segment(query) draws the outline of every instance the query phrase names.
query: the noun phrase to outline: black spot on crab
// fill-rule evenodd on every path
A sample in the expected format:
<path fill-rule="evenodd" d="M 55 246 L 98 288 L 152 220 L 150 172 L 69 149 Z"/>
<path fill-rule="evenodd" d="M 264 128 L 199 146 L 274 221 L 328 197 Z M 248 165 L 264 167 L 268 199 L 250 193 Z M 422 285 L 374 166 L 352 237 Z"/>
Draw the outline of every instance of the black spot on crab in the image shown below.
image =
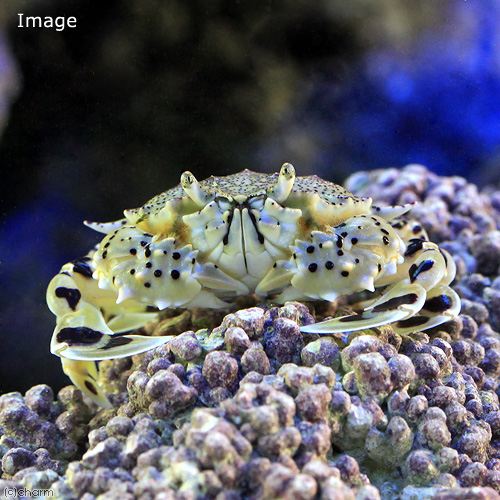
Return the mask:
<path fill-rule="evenodd" d="M 396 328 L 412 328 L 421 326 L 428 322 L 429 318 L 428 318 L 424 316 L 419 316 L 417 315 L 401 321 L 395 323 Z"/>
<path fill-rule="evenodd" d="M 421 273 L 425 272 L 429 270 L 433 267 L 435 261 L 431 260 L 425 260 L 418 265 L 414 264 L 410 267 L 409 272 L 410 281 L 413 283 Z"/>
<path fill-rule="evenodd" d="M 94 385 L 90 381 L 86 380 L 85 379 L 84 385 L 85 383 L 85 386 L 92 394 L 97 395 L 98 395 L 98 391 Z"/>
<path fill-rule="evenodd" d="M 338 318 L 338 321 L 341 322 L 345 323 L 357 321 L 363 319 L 363 314 L 362 313 L 349 316 L 347 316 Z"/>
<path fill-rule="evenodd" d="M 117 347 L 121 346 L 126 345 L 132 342 L 132 339 L 121 336 L 114 336 L 109 339 L 109 341 L 106 345 L 101 348 L 101 350 L 106 350 Z"/>
<path fill-rule="evenodd" d="M 418 296 L 414 293 L 410 293 L 402 296 L 392 298 L 383 303 L 376 306 L 371 310 L 374 312 L 384 312 L 389 310 L 393 310 L 397 309 L 400 305 L 407 304 L 414 304 L 418 300 Z"/>
<path fill-rule="evenodd" d="M 55 291 L 55 295 L 59 298 L 64 298 L 67 302 L 69 307 L 74 311 L 76 310 L 76 307 L 81 298 L 81 292 L 77 289 L 73 289 L 62 287 L 58 287 Z"/>
<path fill-rule="evenodd" d="M 100 341 L 104 333 L 99 332 L 88 327 L 81 326 L 79 327 L 69 327 L 63 328 L 57 333 L 56 338 L 57 342 L 62 343 L 66 343 L 69 345 L 89 345 L 94 344 Z"/>
<path fill-rule="evenodd" d="M 443 294 L 443 295 L 436 296 L 431 298 L 426 301 L 423 307 L 427 311 L 435 313 L 442 313 L 451 308 L 452 304 L 453 304 L 452 299 L 448 296 Z"/>
<path fill-rule="evenodd" d="M 83 257 L 72 262 L 73 266 L 73 272 L 80 274 L 87 278 L 92 278 L 92 274 L 93 274 L 91 269 L 89 263 L 92 260 L 88 257 Z"/>
<path fill-rule="evenodd" d="M 404 255 L 406 257 L 413 255 L 413 254 L 422 249 L 423 245 L 423 240 L 415 238 L 416 239 L 411 239 L 409 244 Z"/>

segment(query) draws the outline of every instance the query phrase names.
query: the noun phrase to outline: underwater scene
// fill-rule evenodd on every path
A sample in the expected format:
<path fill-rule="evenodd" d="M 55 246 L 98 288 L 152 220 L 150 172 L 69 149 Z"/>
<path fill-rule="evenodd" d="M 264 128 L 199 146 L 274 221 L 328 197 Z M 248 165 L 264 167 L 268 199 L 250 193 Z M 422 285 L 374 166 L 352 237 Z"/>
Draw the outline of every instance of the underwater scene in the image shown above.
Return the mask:
<path fill-rule="evenodd" d="M 377 0 L 317 0 L 259 0 L 255 2 L 155 0 L 11 0 L 0 3 L 0 149 L 2 222 L 0 226 L 0 498 L 55 498 L 65 500 L 314 500 L 500 500 L 500 0 Z"/>

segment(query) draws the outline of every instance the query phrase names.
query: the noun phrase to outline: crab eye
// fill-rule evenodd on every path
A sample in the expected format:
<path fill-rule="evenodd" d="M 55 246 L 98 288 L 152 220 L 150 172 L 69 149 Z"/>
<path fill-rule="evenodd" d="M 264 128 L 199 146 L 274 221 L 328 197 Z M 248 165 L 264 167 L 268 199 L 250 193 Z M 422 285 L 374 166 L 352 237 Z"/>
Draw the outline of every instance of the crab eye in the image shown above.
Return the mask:
<path fill-rule="evenodd" d="M 281 168 L 281 172 L 279 173 L 289 180 L 295 176 L 295 170 L 292 164 L 288 163 L 285 163 Z"/>
<path fill-rule="evenodd" d="M 196 181 L 194 176 L 191 172 L 187 171 L 186 171 L 182 173 L 181 178 L 181 184 L 184 188 L 192 186 Z"/>

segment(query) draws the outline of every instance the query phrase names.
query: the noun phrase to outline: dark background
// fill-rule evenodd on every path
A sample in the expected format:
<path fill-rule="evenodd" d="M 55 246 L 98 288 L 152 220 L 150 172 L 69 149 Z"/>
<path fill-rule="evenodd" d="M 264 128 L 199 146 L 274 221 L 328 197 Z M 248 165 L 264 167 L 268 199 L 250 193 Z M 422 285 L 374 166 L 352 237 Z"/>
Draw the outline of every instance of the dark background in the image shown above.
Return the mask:
<path fill-rule="evenodd" d="M 58 360 L 47 351 L 55 319 L 45 305 L 45 287 L 61 265 L 86 253 L 100 238 L 80 223 L 84 219 L 103 221 L 120 219 L 123 209 L 139 206 L 156 194 L 177 184 L 182 171 L 189 169 L 200 179 L 212 174 L 224 175 L 245 169 L 276 172 L 284 161 L 291 161 L 302 176 L 313 173 L 340 183 L 352 171 L 420 162 L 442 175 L 462 175 L 481 185 L 499 182 L 500 96 L 500 1 L 380 0 L 369 2 L 362 0 L 217 1 L 123 0 L 3 0 L 0 6 L 0 154 L 1 179 L 0 270 L 0 391 L 7 392 L 46 382 L 56 389 L 67 383 Z M 18 13 L 42 16 L 76 16 L 75 29 L 18 28 Z"/>

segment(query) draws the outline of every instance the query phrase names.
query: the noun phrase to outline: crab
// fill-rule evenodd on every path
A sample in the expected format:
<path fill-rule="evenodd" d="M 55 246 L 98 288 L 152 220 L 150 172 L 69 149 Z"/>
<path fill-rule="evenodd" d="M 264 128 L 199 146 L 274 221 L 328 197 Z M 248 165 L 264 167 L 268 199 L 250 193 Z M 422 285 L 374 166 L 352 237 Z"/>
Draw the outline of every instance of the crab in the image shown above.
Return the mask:
<path fill-rule="evenodd" d="M 97 361 L 128 356 L 147 351 L 168 342 L 173 336 L 134 335 L 129 333 L 143 326 L 163 309 L 173 307 L 227 308 L 231 298 L 242 295 L 254 294 L 279 304 L 292 300 L 334 300 L 341 296 L 372 292 L 372 298 L 363 301 L 358 312 L 302 327 L 303 332 L 319 334 L 345 333 L 391 323 L 397 332 L 405 334 L 430 328 L 450 320 L 460 313 L 460 298 L 450 287 L 456 272 L 454 261 L 447 252 L 428 240 L 425 230 L 415 221 L 402 217 L 413 205 L 374 207 L 370 198 L 357 197 L 340 186 L 315 176 L 298 177 L 292 164 L 284 163 L 279 173 L 268 175 L 247 170 L 224 177 L 211 177 L 199 183 L 190 171 L 182 173 L 180 185 L 157 196 L 138 209 L 125 210 L 123 219 L 106 223 L 84 222 L 91 228 L 106 236 L 87 256 L 64 265 L 50 283 L 47 292 L 47 303 L 58 319 L 51 341 L 51 352 L 61 358 L 64 371 L 75 385 L 101 406 L 108 408 L 111 404 L 98 382 Z"/>

